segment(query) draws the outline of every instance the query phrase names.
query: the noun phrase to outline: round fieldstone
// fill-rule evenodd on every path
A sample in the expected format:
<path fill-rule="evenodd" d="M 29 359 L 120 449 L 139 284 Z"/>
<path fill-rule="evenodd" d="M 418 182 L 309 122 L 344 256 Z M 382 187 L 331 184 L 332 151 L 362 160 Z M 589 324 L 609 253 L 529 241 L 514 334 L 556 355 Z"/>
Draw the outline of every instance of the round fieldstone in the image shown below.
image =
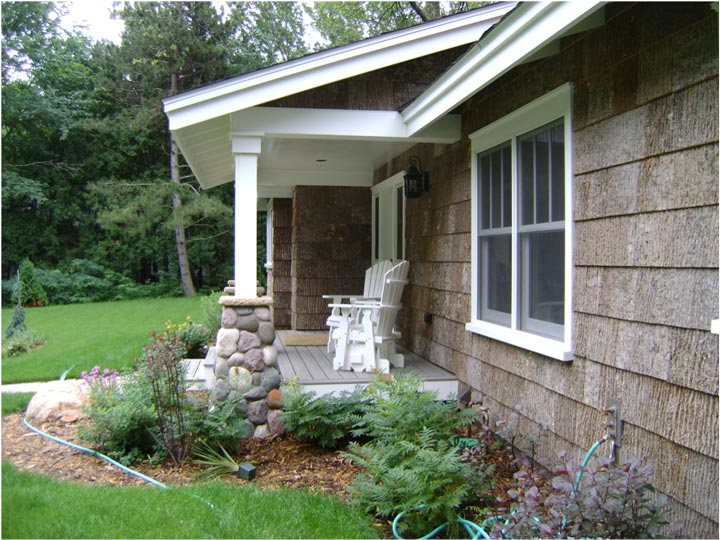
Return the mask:
<path fill-rule="evenodd" d="M 244 420 L 236 429 L 238 430 L 239 434 L 241 440 L 245 440 L 249 439 L 253 437 L 256 430 L 256 428 L 254 424 L 248 420 Z"/>
<path fill-rule="evenodd" d="M 253 424 L 257 425 L 266 423 L 267 416 L 268 412 L 268 406 L 266 400 L 260 400 L 258 401 L 250 402 L 247 413 L 247 417 Z"/>
<path fill-rule="evenodd" d="M 227 365 L 230 367 L 243 366 L 244 368 L 243 362 L 245 354 L 237 352 L 233 353 L 227 361 Z"/>
<path fill-rule="evenodd" d="M 262 371 L 265 367 L 263 358 L 263 354 L 261 350 L 256 348 L 250 350 L 245 353 L 243 360 L 243 366 L 252 371 Z"/>
<path fill-rule="evenodd" d="M 253 379 L 252 377 L 253 385 L 256 386 L 261 386 L 262 372 L 254 372 L 252 373 Z"/>
<path fill-rule="evenodd" d="M 258 320 L 266 322 L 271 322 L 271 312 L 269 308 L 263 306 L 255 308 L 254 313 Z"/>
<path fill-rule="evenodd" d="M 210 393 L 210 398 L 209 398 L 212 403 L 217 403 L 225 400 L 229 394 L 230 390 L 228 383 L 226 379 L 218 379 L 215 383 Z"/>
<path fill-rule="evenodd" d="M 229 366 L 227 361 L 223 357 L 218 356 L 215 361 L 214 368 L 214 374 L 216 379 L 223 379 L 227 378 L 229 371 Z"/>
<path fill-rule="evenodd" d="M 284 426 L 281 420 L 281 411 L 277 410 L 270 410 L 267 415 L 267 426 L 270 434 L 275 435 L 279 435 L 284 433 Z"/>
<path fill-rule="evenodd" d="M 261 322 L 257 331 L 257 334 L 263 344 L 270 344 L 274 343 L 276 334 L 274 325 L 270 322 Z"/>
<path fill-rule="evenodd" d="M 244 393 L 243 398 L 249 401 L 255 401 L 266 398 L 268 395 L 267 391 L 261 387 L 257 386 L 258 387 L 254 387 L 249 391 Z"/>
<path fill-rule="evenodd" d="M 230 389 L 239 389 L 250 386 L 252 383 L 252 375 L 245 367 L 229 367 L 228 382 Z"/>
<path fill-rule="evenodd" d="M 241 306 L 240 307 L 236 307 L 235 310 L 238 316 L 245 316 L 253 313 L 253 307 Z"/>
<path fill-rule="evenodd" d="M 238 350 L 238 342 L 241 334 L 239 330 L 235 329 L 227 329 L 223 328 L 218 331 L 217 341 L 216 346 L 218 355 L 223 357 L 228 358 Z"/>
<path fill-rule="evenodd" d="M 239 333 L 238 335 L 237 346 L 237 350 L 243 353 L 247 352 L 251 349 L 260 347 L 261 343 L 260 338 L 254 333 L 243 331 L 234 330 Z"/>
<path fill-rule="evenodd" d="M 263 360 L 265 366 L 270 367 L 274 367 L 277 365 L 278 355 L 278 351 L 274 345 L 267 345 L 262 348 Z"/>
<path fill-rule="evenodd" d="M 270 434 L 267 424 L 262 424 L 257 426 L 256 426 L 253 434 L 253 438 L 260 439 L 262 439 L 267 438 Z"/>
<path fill-rule="evenodd" d="M 261 381 L 261 385 L 265 390 L 269 391 L 276 388 L 279 388 L 282 381 L 280 373 L 276 368 L 267 368 L 262 374 Z"/>
<path fill-rule="evenodd" d="M 249 406 L 249 402 L 244 399 L 239 399 L 235 404 L 233 408 L 233 412 L 240 417 L 245 417 L 247 413 Z"/>
<path fill-rule="evenodd" d="M 237 311 L 231 308 L 224 307 L 222 311 L 221 322 L 223 328 L 230 329 L 235 328 L 238 318 Z"/>
<path fill-rule="evenodd" d="M 267 393 L 267 397 L 268 405 L 270 409 L 281 409 L 282 405 L 282 392 L 276 388 L 271 390 Z"/>
<path fill-rule="evenodd" d="M 253 332 L 257 331 L 259 326 L 259 322 L 257 318 L 254 314 L 238 316 L 236 324 L 237 329 L 246 331 Z"/>

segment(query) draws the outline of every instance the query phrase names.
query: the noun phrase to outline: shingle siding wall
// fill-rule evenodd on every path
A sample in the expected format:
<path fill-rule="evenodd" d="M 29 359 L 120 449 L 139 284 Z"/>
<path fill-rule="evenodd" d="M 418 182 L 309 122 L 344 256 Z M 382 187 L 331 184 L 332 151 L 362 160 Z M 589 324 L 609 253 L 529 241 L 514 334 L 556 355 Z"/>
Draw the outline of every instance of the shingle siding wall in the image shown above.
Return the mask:
<path fill-rule="evenodd" d="M 289 329 L 291 324 L 291 309 L 292 287 L 291 269 L 292 249 L 292 199 L 274 199 L 272 211 L 273 229 L 273 252 L 272 256 L 273 268 L 268 275 L 268 292 L 273 298 L 273 321 L 276 329 Z"/>
<path fill-rule="evenodd" d="M 371 196 L 368 188 L 323 187 L 297 186 L 294 193 L 293 208 L 291 281 L 292 330 L 327 329 L 328 302 L 321 297 L 325 294 L 357 294 L 363 291 L 365 271 L 370 264 L 370 236 Z"/>
<path fill-rule="evenodd" d="M 497 419 L 519 412 L 522 431 L 532 433 L 544 425 L 538 457 L 548 464 L 561 449 L 581 454 L 604 433 L 601 410 L 610 396 L 621 399 L 625 424 L 620 459 L 642 457 L 656 464 L 655 487 L 672 497 L 671 517 L 685 522 L 684 537 L 718 537 L 718 336 L 709 333 L 710 321 L 718 316 L 718 16 L 708 3 L 609 3 L 604 27 L 565 38 L 558 55 L 515 69 L 463 105 L 463 139 L 452 146 L 419 145 L 376 171 L 377 182 L 403 169 L 409 155 L 418 154 L 431 173 L 431 195 L 407 202 L 407 257 L 411 261 L 410 284 L 406 293 L 403 335 L 408 347 L 450 370 L 473 387 L 473 398 L 484 402 Z M 467 135 L 570 80 L 574 84 L 573 107 L 574 215 L 573 362 L 563 363 L 467 332 L 470 306 L 470 147 Z M 424 314 L 433 313 L 432 324 L 426 324 Z"/>

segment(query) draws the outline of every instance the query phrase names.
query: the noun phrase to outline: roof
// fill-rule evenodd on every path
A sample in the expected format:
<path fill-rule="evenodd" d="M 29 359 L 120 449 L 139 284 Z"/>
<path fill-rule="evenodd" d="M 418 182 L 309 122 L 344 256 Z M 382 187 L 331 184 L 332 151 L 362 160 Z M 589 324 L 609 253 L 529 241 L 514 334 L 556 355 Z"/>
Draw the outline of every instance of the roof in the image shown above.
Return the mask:
<path fill-rule="evenodd" d="M 234 180 L 231 138 L 237 136 L 256 138 L 261 151 L 258 160 L 258 196 L 290 196 L 293 185 L 371 185 L 374 169 L 419 142 L 450 143 L 460 139 L 460 119 L 449 112 L 514 67 L 530 60 L 557 52 L 557 40 L 565 35 L 604 23 L 602 3 L 589 0 L 566 2 L 499 3 L 318 53 L 183 93 L 163 100 L 170 127 L 184 156 L 203 187 L 207 188 Z M 475 44 L 412 103 L 400 111 L 357 111 L 318 109 L 262 108 L 260 104 L 465 44 Z"/>

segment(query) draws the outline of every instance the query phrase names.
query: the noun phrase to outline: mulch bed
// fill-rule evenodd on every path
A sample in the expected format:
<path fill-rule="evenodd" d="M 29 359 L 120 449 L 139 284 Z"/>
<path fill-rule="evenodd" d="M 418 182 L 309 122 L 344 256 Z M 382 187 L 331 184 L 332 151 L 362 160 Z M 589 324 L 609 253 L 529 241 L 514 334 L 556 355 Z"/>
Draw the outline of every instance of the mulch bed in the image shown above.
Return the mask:
<path fill-rule="evenodd" d="M 248 481 L 226 475 L 225 481 L 241 485 L 249 481 L 262 488 L 277 488 L 281 487 L 311 490 L 349 500 L 347 489 L 361 469 L 336 451 L 328 450 L 297 441 L 287 436 L 277 436 L 270 439 L 243 441 L 243 453 L 235 459 L 251 462 L 256 468 L 255 480 Z M 23 415 L 18 413 L 2 417 L 2 459 L 10 461 L 18 470 L 35 472 L 64 480 L 92 485 L 114 485 L 118 486 L 147 485 L 143 480 L 123 472 L 102 459 L 50 440 L 30 431 L 23 423 Z M 184 486 L 196 481 L 200 466 L 189 463 L 177 468 L 168 463 L 155 466 L 139 462 L 133 469 L 169 486 Z M 495 466 L 493 496 L 503 496 L 513 483 L 512 475 L 516 472 L 511 456 L 504 450 L 495 450 L 485 460 Z M 77 437 L 77 424 L 57 421 L 37 427 L 54 436 L 82 446 L 89 446 Z M 391 536 L 388 522 L 377 522 L 387 537 Z"/>

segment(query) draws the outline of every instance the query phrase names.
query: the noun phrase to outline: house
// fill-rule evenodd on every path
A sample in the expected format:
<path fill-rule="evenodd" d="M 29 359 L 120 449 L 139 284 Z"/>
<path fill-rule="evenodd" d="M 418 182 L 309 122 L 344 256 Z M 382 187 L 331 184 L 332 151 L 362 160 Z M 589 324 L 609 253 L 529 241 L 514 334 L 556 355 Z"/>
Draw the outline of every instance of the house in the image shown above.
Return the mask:
<path fill-rule="evenodd" d="M 363 270 L 379 258 L 403 258 L 412 262 L 400 322 L 405 347 L 455 374 L 476 402 L 483 402 L 497 419 L 517 415 L 523 433 L 541 433 L 537 459 L 548 464 L 560 450 L 582 452 L 604 434 L 608 404 L 615 404 L 623 423 L 619 451 L 621 461 L 641 457 L 655 463 L 655 487 L 670 497 L 671 519 L 683 521 L 685 537 L 718 538 L 718 241 L 718 3 L 605 3 L 579 2 L 501 3 L 319 53 L 168 98 L 164 107 L 182 152 L 204 188 L 235 181 L 236 197 L 235 295 L 251 297 L 255 294 L 255 254 L 255 209 L 270 210 L 269 288 L 275 326 L 303 330 L 323 328 L 327 309 L 321 294 L 362 288 Z M 403 197 L 403 177 L 413 156 L 430 176 L 430 191 L 413 200 Z"/>

